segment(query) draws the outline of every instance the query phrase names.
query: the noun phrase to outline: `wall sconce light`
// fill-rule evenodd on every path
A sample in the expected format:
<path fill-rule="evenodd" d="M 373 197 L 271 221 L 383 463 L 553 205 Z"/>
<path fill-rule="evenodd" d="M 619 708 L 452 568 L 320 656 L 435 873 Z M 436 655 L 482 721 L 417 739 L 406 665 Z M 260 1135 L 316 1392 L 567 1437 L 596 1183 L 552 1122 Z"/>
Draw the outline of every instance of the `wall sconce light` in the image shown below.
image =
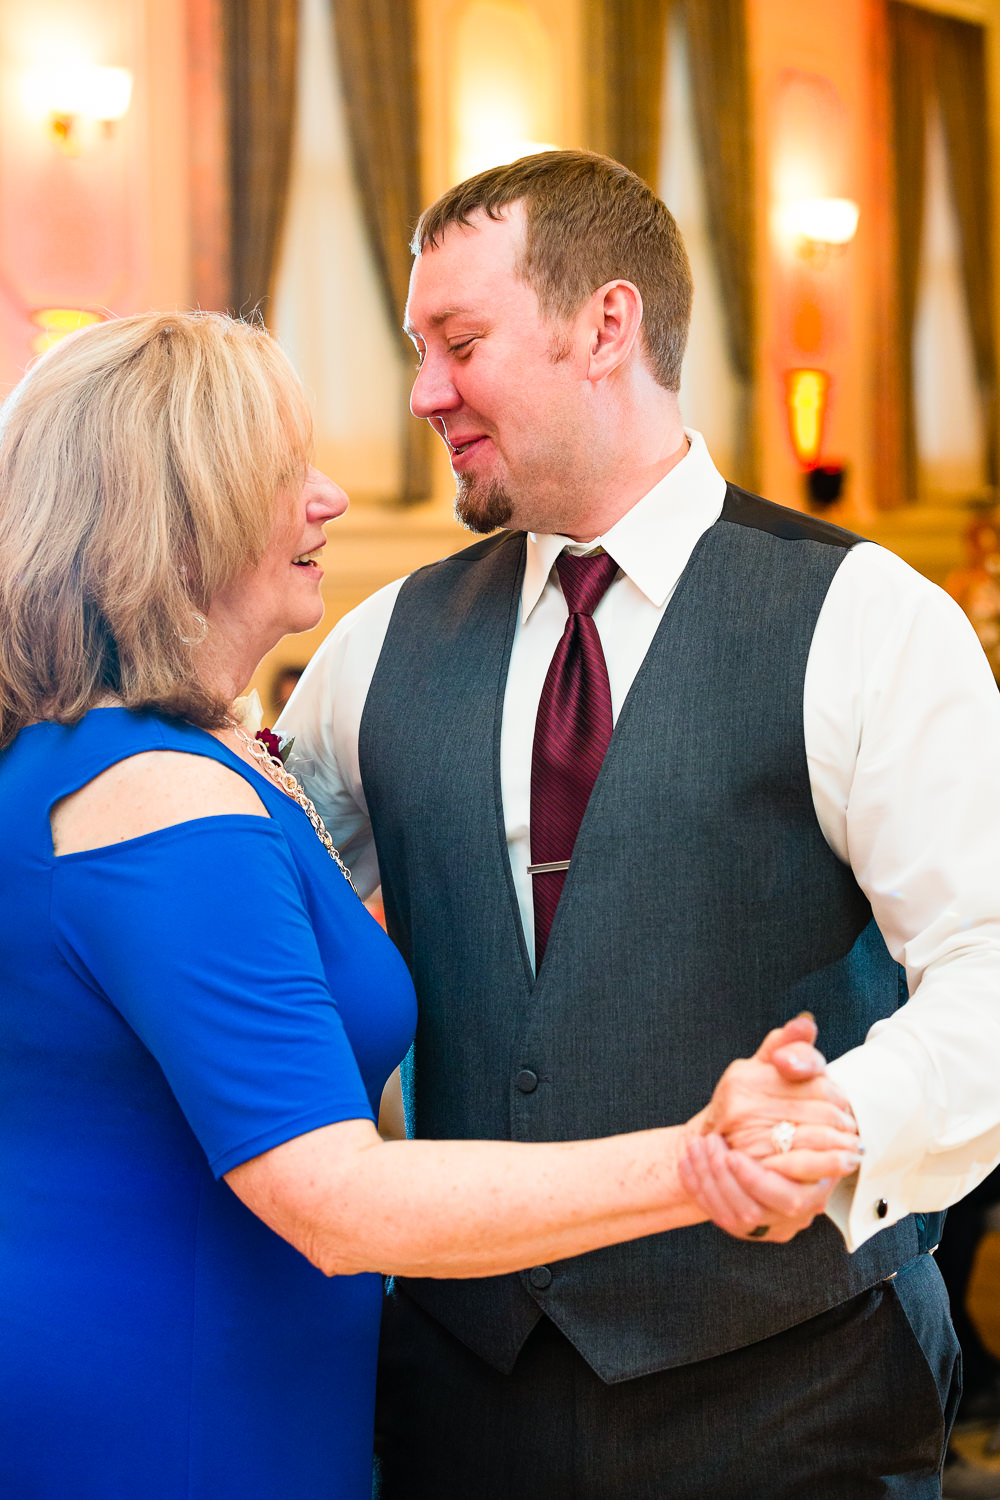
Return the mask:
<path fill-rule="evenodd" d="M 133 82 L 132 72 L 124 68 L 82 64 L 70 64 L 34 73 L 27 82 L 28 93 L 46 112 L 51 139 L 69 155 L 78 155 L 80 150 L 80 129 L 82 122 L 97 122 L 105 136 L 112 135 L 116 125 L 126 114 L 130 105 Z"/>
<path fill-rule="evenodd" d="M 810 505 L 814 510 L 822 511 L 827 507 L 835 504 L 842 499 L 847 470 L 845 465 L 841 463 L 816 464 L 804 474 L 806 494 Z"/>
<path fill-rule="evenodd" d="M 815 467 L 820 453 L 831 378 L 825 371 L 812 369 L 797 369 L 786 373 L 786 408 L 792 445 L 797 459 L 804 469 Z"/>
<path fill-rule="evenodd" d="M 826 264 L 834 255 L 843 251 L 856 234 L 859 217 L 859 207 L 852 199 L 821 197 L 798 200 L 787 205 L 783 213 L 784 226 L 795 247 L 797 254 L 815 263 Z"/>
<path fill-rule="evenodd" d="M 68 334 L 80 328 L 105 321 L 105 316 L 98 312 L 74 308 L 45 308 L 35 310 L 30 314 L 31 322 L 39 328 L 40 332 L 32 341 L 33 352 L 40 355 L 44 353 Z"/>
<path fill-rule="evenodd" d="M 459 169 L 463 176 L 471 176 L 489 167 L 507 164 L 526 156 L 559 149 L 554 143 L 525 139 L 516 139 L 500 131 L 494 135 L 487 129 L 483 129 L 476 135 L 467 134 L 461 150 Z"/>

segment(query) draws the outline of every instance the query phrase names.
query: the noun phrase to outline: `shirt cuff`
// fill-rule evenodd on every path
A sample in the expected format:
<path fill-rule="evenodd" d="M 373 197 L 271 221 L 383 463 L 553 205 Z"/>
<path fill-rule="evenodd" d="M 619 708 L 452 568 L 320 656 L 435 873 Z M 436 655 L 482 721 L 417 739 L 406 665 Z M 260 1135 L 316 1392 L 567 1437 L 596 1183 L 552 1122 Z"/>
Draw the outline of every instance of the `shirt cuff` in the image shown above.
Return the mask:
<path fill-rule="evenodd" d="M 828 1074 L 852 1105 L 865 1153 L 858 1171 L 838 1184 L 828 1201 L 827 1214 L 841 1232 L 848 1250 L 852 1252 L 881 1230 L 915 1211 L 928 1211 L 932 1205 L 921 1200 L 922 1166 L 931 1147 L 928 1100 L 918 1075 L 895 1045 L 879 1045 L 879 1038 L 869 1037 L 868 1041 L 829 1064 Z"/>

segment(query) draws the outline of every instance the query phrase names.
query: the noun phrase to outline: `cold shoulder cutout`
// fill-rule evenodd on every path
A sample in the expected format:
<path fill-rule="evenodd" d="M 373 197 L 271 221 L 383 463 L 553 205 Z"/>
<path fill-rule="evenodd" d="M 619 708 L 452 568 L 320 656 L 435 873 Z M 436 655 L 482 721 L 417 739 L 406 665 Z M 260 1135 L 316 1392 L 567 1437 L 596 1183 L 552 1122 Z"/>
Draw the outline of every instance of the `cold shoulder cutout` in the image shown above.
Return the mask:
<path fill-rule="evenodd" d="M 213 759 L 186 751 L 164 749 L 140 751 L 110 766 L 53 806 L 50 813 L 54 852 L 59 856 L 120 842 L 197 818 L 230 814 L 269 816 L 256 789 L 233 769 Z"/>

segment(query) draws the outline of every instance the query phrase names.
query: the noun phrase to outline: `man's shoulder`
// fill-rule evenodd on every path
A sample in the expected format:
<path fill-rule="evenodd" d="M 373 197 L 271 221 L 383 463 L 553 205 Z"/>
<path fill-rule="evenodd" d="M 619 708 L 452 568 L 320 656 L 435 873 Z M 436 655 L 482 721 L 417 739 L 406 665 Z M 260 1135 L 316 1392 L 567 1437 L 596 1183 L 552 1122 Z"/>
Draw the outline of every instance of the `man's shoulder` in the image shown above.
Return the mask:
<path fill-rule="evenodd" d="M 866 539 L 862 536 L 811 515 L 777 504 L 729 483 L 719 521 L 766 533 L 783 541 L 810 541 L 847 551 Z"/>
<path fill-rule="evenodd" d="M 467 566 L 489 560 L 505 550 L 518 549 L 524 544 L 525 533 L 521 531 L 513 531 L 503 530 L 481 538 L 467 547 L 428 564 L 408 576 L 414 579 L 436 570 Z"/>
<path fill-rule="evenodd" d="M 453 573 L 465 571 L 469 565 L 490 560 L 506 549 L 515 549 L 509 556 L 515 565 L 524 541 L 525 533 L 504 531 L 483 538 L 466 548 L 425 565 L 377 590 L 339 619 L 316 654 L 328 659 L 359 646 L 370 656 L 373 645 L 380 650 L 401 595 Z"/>
<path fill-rule="evenodd" d="M 466 548 L 420 567 L 406 577 L 400 590 L 400 600 L 411 601 L 418 597 L 432 598 L 449 595 L 457 590 L 463 593 L 468 589 L 489 588 L 492 581 L 516 579 L 522 567 L 525 550 L 526 534 L 520 531 L 501 531 L 479 540 Z"/>

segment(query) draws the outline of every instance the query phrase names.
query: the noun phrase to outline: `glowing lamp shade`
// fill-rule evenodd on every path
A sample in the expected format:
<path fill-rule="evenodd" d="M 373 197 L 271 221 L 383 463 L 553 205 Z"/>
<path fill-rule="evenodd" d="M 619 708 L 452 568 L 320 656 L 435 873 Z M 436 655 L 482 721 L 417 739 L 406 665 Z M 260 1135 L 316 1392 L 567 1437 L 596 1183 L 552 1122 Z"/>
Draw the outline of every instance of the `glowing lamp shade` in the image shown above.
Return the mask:
<path fill-rule="evenodd" d="M 860 210 L 856 202 L 845 198 L 818 197 L 797 200 L 787 205 L 784 212 L 785 228 L 793 238 L 808 245 L 830 248 L 843 248 L 853 239 L 857 231 Z"/>
<path fill-rule="evenodd" d="M 843 245 L 848 243 L 856 234 L 859 217 L 859 206 L 851 200 L 840 198 L 814 198 L 803 200 L 794 206 L 795 226 L 800 234 L 808 239 L 832 245 Z"/>
<path fill-rule="evenodd" d="M 127 68 L 98 66 L 80 62 L 68 62 L 32 70 L 24 75 L 22 86 L 23 97 L 28 108 L 47 120 L 52 140 L 70 155 L 79 155 L 86 132 L 96 123 L 105 137 L 111 137 L 130 106 L 133 82 L 132 73 Z"/>
<path fill-rule="evenodd" d="M 129 109 L 132 94 L 133 78 L 130 70 L 119 67 L 96 67 L 93 71 L 91 99 L 91 112 L 96 119 L 108 123 L 121 120 Z"/>
<path fill-rule="evenodd" d="M 37 354 L 42 354 L 68 334 L 80 328 L 102 322 L 106 320 L 102 314 L 87 310 L 71 308 L 46 308 L 35 310 L 31 315 L 31 321 L 41 330 L 32 342 L 32 349 Z"/>
<path fill-rule="evenodd" d="M 467 133 L 464 139 L 460 157 L 460 170 L 463 176 L 471 176 L 489 167 L 511 163 L 523 157 L 558 149 L 554 143 L 514 138 L 505 134 L 502 125 L 493 134 L 488 127 L 481 129 L 480 134 Z"/>
<path fill-rule="evenodd" d="M 61 116 L 81 116 L 108 123 L 122 120 L 130 105 L 133 79 L 130 70 L 119 67 L 105 67 L 80 64 L 58 67 L 39 75 L 36 87 L 44 94 L 47 107 L 53 114 Z"/>
<path fill-rule="evenodd" d="M 786 373 L 786 407 L 792 446 L 799 463 L 806 469 L 815 466 L 820 453 L 831 378 L 825 371 L 811 369 L 798 369 Z"/>

